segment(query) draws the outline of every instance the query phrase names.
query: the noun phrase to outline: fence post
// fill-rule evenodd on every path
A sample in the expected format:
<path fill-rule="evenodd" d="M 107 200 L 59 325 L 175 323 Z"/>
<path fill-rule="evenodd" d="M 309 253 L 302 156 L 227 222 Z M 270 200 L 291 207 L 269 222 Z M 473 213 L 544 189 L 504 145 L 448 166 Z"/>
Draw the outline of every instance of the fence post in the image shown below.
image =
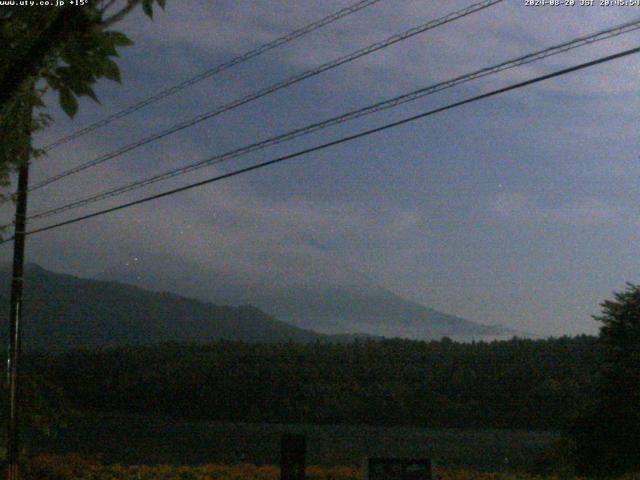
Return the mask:
<path fill-rule="evenodd" d="M 306 437 L 303 435 L 286 433 L 281 437 L 281 471 L 280 480 L 305 480 L 306 458 Z"/>

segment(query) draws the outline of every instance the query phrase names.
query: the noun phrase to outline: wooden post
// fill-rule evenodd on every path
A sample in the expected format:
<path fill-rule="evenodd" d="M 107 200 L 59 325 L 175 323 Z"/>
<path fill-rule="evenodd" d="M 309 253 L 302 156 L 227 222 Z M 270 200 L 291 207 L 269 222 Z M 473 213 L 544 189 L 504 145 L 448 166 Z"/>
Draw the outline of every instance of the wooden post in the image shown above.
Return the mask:
<path fill-rule="evenodd" d="M 281 480 L 304 480 L 306 472 L 306 438 L 304 435 L 292 434 L 284 434 L 281 440 Z"/>

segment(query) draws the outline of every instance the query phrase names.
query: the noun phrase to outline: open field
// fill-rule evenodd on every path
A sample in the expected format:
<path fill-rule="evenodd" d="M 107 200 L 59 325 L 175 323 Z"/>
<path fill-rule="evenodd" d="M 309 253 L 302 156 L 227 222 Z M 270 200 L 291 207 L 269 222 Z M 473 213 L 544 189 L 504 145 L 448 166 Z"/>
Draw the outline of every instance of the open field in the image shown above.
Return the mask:
<path fill-rule="evenodd" d="M 481 471 L 506 471 L 525 469 L 536 456 L 558 436 L 552 432 L 534 432 L 519 430 L 466 430 L 363 426 L 255 424 L 179 421 L 154 417 L 102 415 L 74 420 L 68 429 L 62 431 L 55 437 L 31 442 L 35 450 L 61 454 L 74 452 L 84 455 L 102 455 L 103 462 L 129 465 L 144 464 L 148 465 L 169 464 L 177 465 L 238 464 L 275 465 L 279 460 L 279 443 L 281 435 L 286 432 L 306 434 L 308 447 L 307 461 L 309 465 L 361 467 L 366 456 L 412 456 L 431 455 L 438 466 L 448 469 L 470 468 Z"/>
<path fill-rule="evenodd" d="M 79 478 L 86 480 L 279 480 L 279 468 L 275 466 L 236 465 L 173 466 L 169 465 L 147 466 L 102 465 L 74 456 L 57 457 L 53 456 L 42 456 L 32 460 L 27 470 L 29 479 L 52 478 L 65 480 Z M 531 475 L 519 473 L 485 473 L 469 470 L 450 470 L 436 469 L 434 473 L 437 480 L 557 480 L 561 477 Z M 327 467 L 309 466 L 306 471 L 306 480 L 364 480 L 364 472 L 362 468 L 348 467 Z M 638 480 L 639 476 L 627 475 L 617 480 Z"/>

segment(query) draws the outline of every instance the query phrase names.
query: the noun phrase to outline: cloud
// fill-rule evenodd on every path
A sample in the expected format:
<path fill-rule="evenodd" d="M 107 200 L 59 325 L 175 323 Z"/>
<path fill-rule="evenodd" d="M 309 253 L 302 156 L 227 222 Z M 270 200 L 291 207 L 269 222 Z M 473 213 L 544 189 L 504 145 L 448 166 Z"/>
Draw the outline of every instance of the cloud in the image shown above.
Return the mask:
<path fill-rule="evenodd" d="M 335 76 L 352 89 L 378 90 L 383 95 L 397 91 L 398 87 L 423 86 L 429 82 L 442 80 L 602 29 L 629 21 L 627 10 L 593 7 L 539 8 L 525 7 L 523 2 L 505 2 L 478 13 L 419 35 L 411 39 L 368 56 L 340 69 L 343 73 Z M 247 51 L 346 6 L 350 2 L 292 3 L 286 2 L 252 2 L 251 8 L 238 8 L 233 1 L 219 2 L 214 10 L 207 1 L 192 1 L 186 9 L 181 4 L 167 5 L 167 14 L 158 16 L 151 27 L 132 17 L 125 26 L 143 45 L 153 44 L 155 49 L 168 51 L 179 46 L 192 60 L 190 68 L 201 69 L 202 59 L 209 65 Z M 284 71 L 296 72 L 307 69 L 461 8 L 468 6 L 470 2 L 451 0 L 442 4 L 393 0 L 375 5 L 267 54 L 268 61 Z M 578 86 L 581 93 L 609 95 L 634 93 L 635 89 L 633 82 L 604 81 L 605 75 L 624 79 L 638 73 L 638 61 L 621 61 L 606 67 L 583 72 L 580 76 L 549 84 L 544 93 L 566 91 L 572 85 Z M 521 68 L 501 75 L 502 81 L 513 81 L 548 72 L 552 68 L 575 63 L 635 45 L 632 34 L 565 54 L 551 60 Z"/>
<path fill-rule="evenodd" d="M 501 218 L 520 223 L 540 223 L 576 226 L 597 226 L 623 222 L 633 217 L 625 217 L 623 207 L 594 198 L 588 197 L 569 201 L 560 205 L 553 206 L 543 205 L 530 196 L 521 193 L 505 192 L 497 195 L 494 199 L 490 208 L 491 212 Z"/>
<path fill-rule="evenodd" d="M 360 275 L 359 266 L 365 259 L 379 254 L 381 250 L 393 248 L 400 254 L 413 247 L 410 239 L 423 238 L 428 234 L 428 227 L 416 211 L 388 205 L 375 210 L 358 202 L 328 201 L 311 201 L 302 197 L 294 197 L 283 200 L 269 200 L 257 195 L 241 182 L 210 187 L 178 197 L 142 206 L 50 232 L 45 237 L 34 236 L 34 244 L 65 245 L 57 255 L 46 248 L 33 247 L 31 260 L 56 268 L 66 262 L 71 250 L 81 250 L 84 257 L 100 260 L 84 267 L 86 273 L 95 274 L 113 264 L 128 262 L 132 256 L 160 258 L 165 255 L 248 280 L 249 284 L 273 282 L 276 278 L 286 278 L 289 284 L 298 284 L 313 281 L 343 284 L 356 283 Z"/>
<path fill-rule="evenodd" d="M 576 331 L 600 299 L 638 271 L 637 256 L 627 250 L 637 236 L 634 206 L 639 200 L 634 180 L 638 173 L 637 94 L 638 59 L 630 58 L 505 95 L 314 155 L 314 159 L 239 178 L 29 238 L 29 259 L 59 270 L 90 275 L 132 258 L 171 259 L 177 273 L 188 264 L 258 282 L 284 278 L 300 284 L 313 277 L 327 283 L 355 281 L 361 271 L 391 290 L 449 312 L 490 322 L 543 324 L 555 332 Z M 328 117 L 628 20 L 630 9 L 582 8 L 529 8 L 514 0 L 416 37 L 170 137 L 34 194 L 30 200 L 31 213 L 216 154 Z M 139 11 L 118 28 L 131 34 L 137 44 L 122 53 L 123 85 L 99 84 L 100 107 L 84 99 L 77 117 L 70 121 L 54 107 L 55 124 L 40 137 L 44 143 L 349 4 L 353 0 L 293 2 L 281 0 L 248 2 L 193 0 L 168 2 L 166 15 L 158 11 L 151 23 Z M 176 95 L 53 152 L 52 156 L 34 163 L 34 182 L 252 91 L 469 4 L 469 0 L 438 2 L 385 0 L 365 10 Z M 305 139 L 250 156 L 242 162 L 264 160 L 438 105 L 631 46 L 635 33 L 487 79 Z M 231 164 L 200 171 L 99 204 L 102 208 L 213 176 Z M 574 283 L 582 308 L 549 286 L 560 272 L 562 284 Z M 607 229 L 606 239 L 584 234 L 584 228 L 617 225 L 622 229 Z M 598 276 L 577 269 L 586 258 L 601 265 Z M 495 184 L 506 185 L 511 190 L 495 195 Z M 471 221 L 464 212 L 478 212 Z M 536 302 L 526 300 L 535 291 Z"/>

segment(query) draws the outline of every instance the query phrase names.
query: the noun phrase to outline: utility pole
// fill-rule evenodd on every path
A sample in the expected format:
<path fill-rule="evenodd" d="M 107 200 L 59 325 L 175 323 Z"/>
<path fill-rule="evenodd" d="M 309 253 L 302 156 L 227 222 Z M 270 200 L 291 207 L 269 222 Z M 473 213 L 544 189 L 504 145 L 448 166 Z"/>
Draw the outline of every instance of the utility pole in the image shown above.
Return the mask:
<path fill-rule="evenodd" d="M 8 396 L 9 412 L 7 446 L 7 462 L 8 466 L 7 475 L 8 480 L 18 480 L 19 476 L 18 472 L 20 448 L 19 415 L 19 378 L 19 359 L 21 351 L 21 336 L 23 305 L 22 301 L 24 266 L 25 238 L 29 166 L 27 157 L 24 164 L 19 167 L 16 203 L 14 245 L 12 282 L 11 287 L 10 326 L 9 349 L 7 363 Z"/>

